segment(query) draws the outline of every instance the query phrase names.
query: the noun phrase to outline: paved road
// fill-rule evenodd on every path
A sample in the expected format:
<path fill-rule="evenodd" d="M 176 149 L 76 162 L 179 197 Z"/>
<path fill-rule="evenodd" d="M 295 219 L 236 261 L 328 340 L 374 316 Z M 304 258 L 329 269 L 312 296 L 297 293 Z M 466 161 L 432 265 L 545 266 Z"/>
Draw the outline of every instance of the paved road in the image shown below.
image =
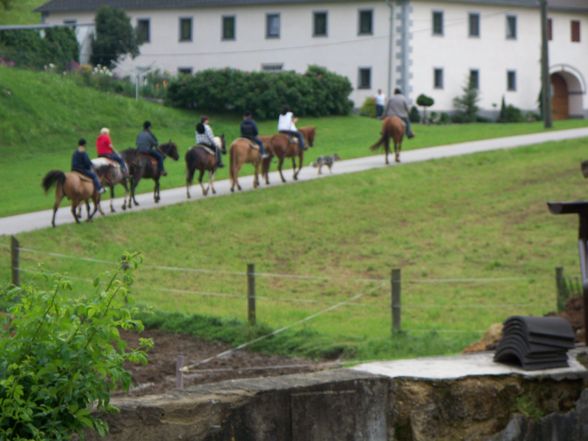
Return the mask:
<path fill-rule="evenodd" d="M 509 149 L 552 141 L 558 141 L 588 137 L 588 128 L 582 128 L 560 131 L 556 131 L 471 142 L 420 149 L 404 152 L 401 159 L 403 164 L 475 153 L 503 149 Z M 0 235 L 16 234 L 50 227 L 52 209 L 0 218 Z M 161 191 L 161 200 L 160 204 L 154 204 L 151 192 L 136 196 L 140 206 L 135 208 L 131 211 L 151 209 L 157 207 L 187 202 L 185 187 Z M 382 155 L 378 155 L 337 162 L 334 167 L 332 175 L 358 172 L 385 167 Z M 56 225 L 75 222 L 65 201 L 56 217 Z M 305 181 L 329 176 L 328 172 L 319 177 L 315 168 L 306 167 L 300 172 L 299 181 Z M 230 184 L 228 180 L 223 180 L 216 183 L 217 196 L 230 194 Z M 252 176 L 244 176 L 239 180 L 244 191 L 252 190 Z M 191 190 L 192 196 L 191 202 L 203 198 L 199 186 L 193 186 Z M 271 188 L 281 184 L 277 172 L 272 172 L 270 176 Z M 292 183 L 292 173 L 289 169 L 285 174 L 288 183 Z M 118 199 L 115 204 L 119 214 L 124 212 L 119 208 L 122 204 L 122 200 Z M 109 201 L 102 203 L 105 212 L 108 212 Z M 48 198 L 48 206 L 53 198 Z"/>

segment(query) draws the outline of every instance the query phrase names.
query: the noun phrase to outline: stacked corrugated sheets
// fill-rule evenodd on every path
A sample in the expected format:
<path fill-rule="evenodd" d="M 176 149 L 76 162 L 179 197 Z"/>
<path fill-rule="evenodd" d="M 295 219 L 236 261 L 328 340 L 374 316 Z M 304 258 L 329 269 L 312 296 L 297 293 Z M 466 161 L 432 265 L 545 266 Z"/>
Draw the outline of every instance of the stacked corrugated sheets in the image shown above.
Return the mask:
<path fill-rule="evenodd" d="M 499 343 L 494 356 L 494 361 L 509 364 L 519 365 L 526 370 L 537 370 L 568 367 L 567 356 L 567 351 L 575 346 L 575 337 L 572 327 L 567 320 L 557 317 L 534 317 L 514 316 L 509 318 L 504 322 L 502 339 Z"/>

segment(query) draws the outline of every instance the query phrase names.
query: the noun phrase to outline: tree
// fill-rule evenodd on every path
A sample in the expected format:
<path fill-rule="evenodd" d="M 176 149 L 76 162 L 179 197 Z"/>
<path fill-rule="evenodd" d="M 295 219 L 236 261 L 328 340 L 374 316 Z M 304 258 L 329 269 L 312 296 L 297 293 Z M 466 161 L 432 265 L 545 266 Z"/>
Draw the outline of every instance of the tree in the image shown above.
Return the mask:
<path fill-rule="evenodd" d="M 152 346 L 151 340 L 140 339 L 140 348 L 128 350 L 119 333 L 119 329 L 142 330 L 142 323 L 132 318 L 135 309 L 130 306 L 129 289 L 132 283 L 132 271 L 136 265 L 136 258 L 127 254 L 123 259 L 121 273 L 111 275 L 105 286 L 95 281 L 95 291 L 87 295 L 74 295 L 70 282 L 58 276 L 48 278 L 50 290 L 39 289 L 33 286 L 15 287 L 0 290 L 0 301 L 7 312 L 0 314 L 0 439 L 30 441 L 71 440 L 74 434 L 90 428 L 104 434 L 108 427 L 93 410 L 111 412 L 117 410 L 110 402 L 110 394 L 118 388 L 128 389 L 132 377 L 125 369 L 125 363 L 145 363 L 147 359 L 144 350 Z"/>
<path fill-rule="evenodd" d="M 94 65 L 102 65 L 112 69 L 124 55 L 131 55 L 133 58 L 139 55 L 138 43 L 135 31 L 132 26 L 130 19 L 124 11 L 107 6 L 104 6 L 98 9 L 95 20 L 96 30 L 96 34 L 92 44 L 92 50 L 91 63 Z"/>
<path fill-rule="evenodd" d="M 469 78 L 466 84 L 462 89 L 464 95 L 454 98 L 454 106 L 464 122 L 475 122 L 479 108 L 477 104 L 480 99 L 478 90 L 471 78 Z"/>
<path fill-rule="evenodd" d="M 6 10 L 10 9 L 12 5 L 13 0 L 0 0 L 0 5 Z"/>
<path fill-rule="evenodd" d="M 420 94 L 417 98 L 417 105 L 423 107 L 423 123 L 427 123 L 427 108 L 432 106 L 433 104 L 434 106 L 434 99 L 426 95 L 422 94 Z"/>

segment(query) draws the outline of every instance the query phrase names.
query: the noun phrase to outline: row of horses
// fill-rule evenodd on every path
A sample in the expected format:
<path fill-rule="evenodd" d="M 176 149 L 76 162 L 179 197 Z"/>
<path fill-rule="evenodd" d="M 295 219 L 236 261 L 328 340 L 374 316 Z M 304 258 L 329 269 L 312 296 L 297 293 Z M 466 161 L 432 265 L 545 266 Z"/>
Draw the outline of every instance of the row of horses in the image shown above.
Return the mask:
<path fill-rule="evenodd" d="M 277 166 L 282 182 L 286 182 L 283 172 L 284 161 L 288 158 L 292 159 L 293 179 L 297 180 L 303 164 L 304 150 L 299 148 L 296 139 L 285 134 L 280 133 L 273 135 L 260 137 L 269 156 L 263 159 L 256 144 L 245 138 L 238 138 L 230 145 L 230 173 L 231 191 L 243 189 L 239 183 L 239 173 L 244 164 L 251 164 L 254 168 L 254 189 L 260 186 L 259 174 L 269 186 L 269 170 L 273 157 L 277 158 Z M 115 212 L 113 204 L 115 185 L 120 184 L 125 188 L 122 210 L 139 205 L 135 197 L 135 189 L 142 178 L 150 178 L 154 180 L 154 200 L 157 204 L 160 200 L 160 176 L 155 158 L 132 149 L 127 149 L 120 153 L 129 169 L 128 177 L 110 161 L 103 158 L 93 160 L 96 172 L 103 185 L 110 188 L 110 211 Z M 81 204 L 85 202 L 89 221 L 97 212 L 104 213 L 100 205 L 100 195 L 96 192 L 90 179 L 76 172 L 67 173 L 57 170 L 52 170 L 43 178 L 42 185 L 46 193 L 55 184 L 56 191 L 51 224 L 55 226 L 56 213 L 64 197 L 72 200 L 71 211 L 77 224 L 81 219 Z M 185 154 L 186 170 L 186 190 L 187 198 L 191 198 L 190 190 L 196 171 L 199 172 L 198 181 L 205 196 L 211 191 L 215 195 L 214 180 L 217 169 L 217 161 L 214 152 L 203 146 L 198 145 L 190 148 Z M 385 160 L 387 165 L 391 138 L 394 142 L 395 158 L 398 163 L 404 128 L 402 121 L 394 116 L 383 121 L 381 139 L 370 148 L 375 149 L 383 145 L 386 151 Z M 171 140 L 157 148 L 163 155 L 177 161 L 179 157 L 177 146 Z M 308 146 L 313 147 L 316 131 L 315 127 L 301 127 L 299 130 L 303 135 Z M 216 138 L 223 154 L 227 153 L 224 136 Z M 207 171 L 210 179 L 206 187 L 203 183 L 203 176 Z M 90 200 L 94 205 L 94 209 L 90 211 Z"/>

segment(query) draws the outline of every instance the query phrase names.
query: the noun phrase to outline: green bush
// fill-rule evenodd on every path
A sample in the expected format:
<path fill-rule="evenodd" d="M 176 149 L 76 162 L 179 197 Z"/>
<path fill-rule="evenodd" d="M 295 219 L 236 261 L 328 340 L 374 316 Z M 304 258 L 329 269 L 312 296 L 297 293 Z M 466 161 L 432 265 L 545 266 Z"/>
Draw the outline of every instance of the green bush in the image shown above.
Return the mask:
<path fill-rule="evenodd" d="M 359 110 L 360 115 L 369 117 L 374 118 L 376 117 L 376 110 L 375 97 L 367 97 L 362 105 Z"/>
<path fill-rule="evenodd" d="M 42 69 L 49 65 L 54 65 L 56 69 L 62 70 L 67 69 L 72 61 L 78 61 L 78 57 L 79 47 L 73 29 L 62 27 L 64 28 L 52 28 L 46 29 L 44 38 L 38 31 L 32 30 L 14 30 L 0 31 L 0 57 L 11 60 L 19 67 L 23 67 L 37 69 Z"/>
<path fill-rule="evenodd" d="M 107 432 L 107 425 L 93 413 L 93 409 L 109 412 L 116 410 L 110 403 L 110 392 L 120 387 L 127 389 L 132 378 L 124 368 L 126 362 L 146 362 L 145 350 L 153 343 L 141 338 L 140 349 L 128 351 L 118 329 L 142 330 L 142 323 L 131 318 L 134 310 L 128 304 L 129 288 L 132 282 L 132 269 L 121 274 L 114 274 L 104 288 L 96 281 L 96 292 L 86 295 L 73 294 L 70 282 L 57 276 L 49 280 L 52 289 L 46 291 L 30 286 L 22 288 L 7 288 L 0 291 L 1 303 L 9 305 L 5 314 L 0 317 L 0 440 L 69 440 L 73 435 L 89 428 L 103 434 Z M 126 257 L 125 263 L 135 264 Z"/>
<path fill-rule="evenodd" d="M 420 114 L 417 107 L 416 106 L 412 106 L 409 113 L 409 118 L 412 123 L 419 123 L 420 121 Z"/>
<path fill-rule="evenodd" d="M 193 75 L 182 75 L 170 81 L 166 102 L 172 106 L 190 109 L 200 109 L 208 111 L 241 113 L 248 110 L 254 112 L 258 119 L 276 118 L 284 105 L 289 105 L 297 116 L 311 116 L 344 115 L 349 113 L 353 106 L 348 97 L 352 90 L 348 79 L 318 66 L 310 66 L 305 74 L 290 72 L 269 73 L 265 72 L 247 72 L 229 68 L 225 69 L 211 69 L 200 71 Z"/>

